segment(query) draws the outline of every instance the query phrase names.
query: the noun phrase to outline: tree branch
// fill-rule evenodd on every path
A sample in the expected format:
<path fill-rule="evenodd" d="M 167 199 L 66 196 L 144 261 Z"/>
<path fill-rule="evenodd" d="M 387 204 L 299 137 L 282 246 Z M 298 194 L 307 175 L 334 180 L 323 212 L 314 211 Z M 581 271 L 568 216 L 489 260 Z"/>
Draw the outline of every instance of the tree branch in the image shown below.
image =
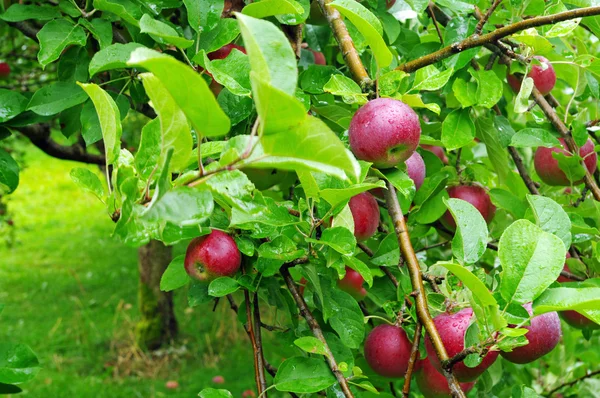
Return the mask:
<path fill-rule="evenodd" d="M 38 33 L 40 29 L 39 29 L 30 23 L 26 21 L 23 21 L 19 22 L 8 22 L 8 25 L 22 32 L 25 36 L 30 38 L 36 42 L 38 42 L 37 33 Z"/>
<path fill-rule="evenodd" d="M 600 374 L 600 370 L 596 370 L 583 376 L 576 379 L 570 382 L 567 382 L 560 385 L 549 392 L 546 396 L 550 397 L 551 396 L 556 392 L 561 389 L 566 387 L 570 387 L 583 380 Z"/>
<path fill-rule="evenodd" d="M 246 313 L 246 330 L 251 341 L 253 351 L 255 375 L 255 380 L 259 396 L 265 393 L 263 386 L 265 384 L 264 379 L 264 371 L 262 367 L 261 354 L 262 356 L 261 348 L 259 348 L 259 343 L 256 337 L 255 330 L 255 319 L 253 315 L 252 310 L 249 291 L 248 290 L 244 290 Z"/>
<path fill-rule="evenodd" d="M 350 389 L 346 379 L 340 370 L 336 361 L 330 349 L 319 325 L 306 304 L 303 297 L 300 294 L 294 281 L 289 272 L 290 264 L 285 264 L 280 270 L 282 276 L 300 311 L 300 313 L 307 322 L 314 336 L 324 344 L 327 362 L 330 368 L 337 380 L 345 397 L 349 398 L 353 398 L 354 396 Z"/>
<path fill-rule="evenodd" d="M 521 157 L 516 148 L 509 146 L 508 150 L 516 166 L 519 173 L 525 184 L 529 190 L 533 195 L 539 195 L 539 192 L 534 182 L 531 178 L 525 166 Z"/>
<path fill-rule="evenodd" d="M 415 365 L 418 358 L 419 351 L 419 347 L 421 336 L 421 332 L 422 328 L 421 324 L 418 320 L 415 327 L 415 332 L 409 360 L 402 391 L 404 398 L 408 398 L 410 391 L 411 380 Z"/>
<path fill-rule="evenodd" d="M 481 34 L 484 26 L 491 16 L 497 7 L 501 4 L 503 0 L 494 0 L 494 1 L 486 13 L 480 20 L 476 26 L 475 31 L 476 34 L 479 35 Z"/>
<path fill-rule="evenodd" d="M 428 309 L 427 299 L 422 279 L 420 266 L 411 243 L 407 227 L 396 193 L 394 186 L 388 180 L 385 196 L 388 207 L 388 211 L 394 225 L 394 229 L 397 236 L 401 254 L 407 264 L 413 289 L 417 294 L 415 295 L 416 309 L 418 319 L 425 329 L 435 350 L 436 354 L 442 363 L 449 359 L 447 352 L 444 346 L 440 335 L 436 328 Z M 443 372 L 448 381 L 450 390 L 453 397 L 465 398 L 465 395 L 455 377 L 449 369 L 444 368 Z"/>
<path fill-rule="evenodd" d="M 266 393 L 267 386 L 264 371 L 264 358 L 262 342 L 261 329 L 262 324 L 260 316 L 260 312 L 258 298 L 258 291 L 254 295 L 253 308 L 254 306 L 254 330 L 257 352 L 255 355 L 257 357 L 257 361 L 258 376 L 260 385 L 259 392 L 259 396 L 267 397 L 267 391 Z"/>
<path fill-rule="evenodd" d="M 480 36 L 473 35 L 464 40 L 445 47 L 435 52 L 400 65 L 397 69 L 407 72 L 413 72 L 419 69 L 432 64 L 468 49 L 478 47 L 486 44 L 493 43 L 503 38 L 511 35 L 515 33 L 529 28 L 536 27 L 587 16 L 600 15 L 600 6 L 575 9 L 550 15 L 531 18 L 508 25 L 489 33 Z"/>

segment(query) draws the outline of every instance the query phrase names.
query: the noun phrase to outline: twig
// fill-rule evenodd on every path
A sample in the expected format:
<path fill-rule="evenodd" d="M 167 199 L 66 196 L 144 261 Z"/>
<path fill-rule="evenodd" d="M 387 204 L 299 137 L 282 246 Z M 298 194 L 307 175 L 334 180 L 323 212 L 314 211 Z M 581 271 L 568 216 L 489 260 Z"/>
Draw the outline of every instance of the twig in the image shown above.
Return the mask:
<path fill-rule="evenodd" d="M 487 11 L 485 15 L 481 18 L 476 26 L 475 31 L 476 34 L 479 35 L 481 34 L 484 26 L 491 16 L 497 7 L 501 4 L 503 0 L 494 0 L 494 1 L 490 7 Z"/>
<path fill-rule="evenodd" d="M 430 245 L 426 246 L 416 251 L 417 253 L 420 252 L 426 251 L 431 249 L 434 248 L 446 245 L 447 244 L 451 242 L 447 240 L 445 241 L 440 242 Z"/>
<path fill-rule="evenodd" d="M 340 370 L 333 354 L 331 351 L 319 325 L 306 304 L 303 297 L 300 294 L 294 281 L 289 272 L 290 264 L 284 264 L 280 271 L 292 296 L 298 307 L 301 315 L 307 322 L 314 336 L 322 342 L 324 346 L 326 355 L 326 359 L 330 368 L 337 380 L 345 397 L 349 398 L 353 398 L 354 396 L 350 389 L 348 382 Z"/>
<path fill-rule="evenodd" d="M 462 148 L 459 148 L 457 152 L 457 155 L 455 164 L 455 168 L 457 171 L 459 175 L 460 173 L 460 163 Z"/>
<path fill-rule="evenodd" d="M 491 336 L 490 338 L 480 343 L 466 348 L 461 351 L 455 355 L 453 357 L 441 362 L 444 368 L 450 369 L 456 364 L 464 360 L 468 355 L 473 354 L 481 354 L 486 355 L 488 347 L 495 343 L 495 339 Z"/>
<path fill-rule="evenodd" d="M 258 292 L 255 292 L 253 305 L 254 311 L 254 331 L 257 351 L 255 355 L 257 358 L 257 363 L 258 375 L 260 384 L 260 388 L 258 390 L 260 396 L 267 397 L 267 387 L 266 380 L 264 372 L 264 358 L 262 342 L 261 329 L 262 324 L 260 314 Z"/>
<path fill-rule="evenodd" d="M 537 17 L 517 22 L 495 30 L 489 33 L 480 36 L 473 35 L 462 41 L 445 47 L 435 52 L 408 62 L 396 68 L 407 72 L 413 72 L 428 65 L 432 64 L 468 49 L 478 47 L 490 43 L 494 43 L 499 40 L 515 33 L 529 28 L 541 26 L 582 17 L 591 16 L 600 14 L 600 6 L 575 9 L 551 15 Z M 320 2 L 325 0 L 318 0 Z"/>
<path fill-rule="evenodd" d="M 585 281 L 586 279 L 584 278 L 567 271 L 563 271 L 565 270 L 561 271 L 560 275 L 566 278 L 576 281 Z"/>
<path fill-rule="evenodd" d="M 251 341 L 253 351 L 255 375 L 255 380 L 259 396 L 260 396 L 264 393 L 266 394 L 263 388 L 264 383 L 264 374 L 262 366 L 261 356 L 262 352 L 257 339 L 254 326 L 255 320 L 252 311 L 249 292 L 248 290 L 244 290 L 245 303 L 246 309 L 246 329 Z"/>
<path fill-rule="evenodd" d="M 498 56 L 497 53 L 492 52 L 488 61 L 484 69 L 487 71 L 492 69 L 495 62 Z"/>
<path fill-rule="evenodd" d="M 600 374 L 600 370 L 596 370 L 572 381 L 565 383 L 562 384 L 558 386 L 549 392 L 546 396 L 550 397 L 551 396 L 556 392 L 561 389 L 566 387 L 570 387 L 583 380 L 597 375 Z"/>
<path fill-rule="evenodd" d="M 387 188 L 385 195 L 386 201 L 388 205 L 388 211 L 394 225 L 394 229 L 397 236 L 401 254 L 406 261 L 413 289 L 417 293 L 415 297 L 417 315 L 419 320 L 424 327 L 434 348 L 436 354 L 442 363 L 449 359 L 448 355 L 438 331 L 429 312 L 425 290 L 422 279 L 420 267 L 412 245 L 405 220 L 397 198 L 395 188 L 390 182 L 386 182 Z M 456 397 L 465 398 L 465 395 L 452 372 L 447 368 L 443 368 L 443 374 L 447 378 L 452 397 Z"/>
<path fill-rule="evenodd" d="M 539 192 L 534 182 L 531 178 L 525 166 L 521 157 L 516 148 L 509 146 L 508 150 L 516 166 L 519 173 L 525 184 L 529 190 L 533 195 L 539 195 Z"/>
<path fill-rule="evenodd" d="M 404 398 L 409 398 L 411 380 L 414 368 L 415 367 L 419 352 L 419 347 L 421 336 L 421 331 L 422 327 L 420 322 L 416 321 L 415 332 L 409 360 L 402 391 Z"/>
<path fill-rule="evenodd" d="M 585 186 L 582 190 L 581 195 L 576 201 L 573 205 L 576 209 L 586 198 L 587 194 L 589 190 L 587 186 Z"/>
<path fill-rule="evenodd" d="M 443 277 L 439 277 L 424 273 L 422 273 L 422 278 L 429 283 L 433 291 L 437 293 L 442 294 L 442 293 L 438 286 L 437 285 L 442 283 L 444 278 Z"/>
<path fill-rule="evenodd" d="M 357 245 L 362 251 L 370 257 L 373 257 L 374 254 L 372 250 L 365 244 L 361 242 L 358 242 Z"/>
<path fill-rule="evenodd" d="M 439 38 L 442 45 L 444 45 L 444 41 L 443 36 L 440 29 L 434 13 L 433 11 L 433 7 L 432 3 L 429 3 L 427 9 L 428 14 L 432 20 L 433 23 Z"/>

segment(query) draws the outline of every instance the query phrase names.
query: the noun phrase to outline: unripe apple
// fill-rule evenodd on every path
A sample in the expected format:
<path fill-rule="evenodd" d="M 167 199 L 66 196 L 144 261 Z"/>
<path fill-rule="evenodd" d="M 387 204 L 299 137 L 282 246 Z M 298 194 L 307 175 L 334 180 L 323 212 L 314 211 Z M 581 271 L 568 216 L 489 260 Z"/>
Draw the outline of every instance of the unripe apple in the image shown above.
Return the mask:
<path fill-rule="evenodd" d="M 244 47 L 231 43 L 224 46 L 217 50 L 207 54 L 208 59 L 212 61 L 212 60 L 216 60 L 225 59 L 231 52 L 234 48 L 240 51 L 246 55 L 246 51 Z"/>
<path fill-rule="evenodd" d="M 448 163 L 448 158 L 443 148 L 438 146 L 430 145 L 420 145 L 423 149 L 431 152 L 437 156 L 443 163 L 447 165 Z"/>
<path fill-rule="evenodd" d="M 403 377 L 407 370 L 412 345 L 403 329 L 397 326 L 393 326 L 388 324 L 383 324 L 374 328 L 367 337 L 364 344 L 364 355 L 367 362 L 374 371 L 381 376 L 399 378 Z"/>
<path fill-rule="evenodd" d="M 247 176 L 250 181 L 254 184 L 257 189 L 261 190 L 265 190 L 270 188 L 280 183 L 287 177 L 288 173 L 286 170 L 273 169 L 273 168 L 266 169 L 252 168 L 249 167 L 242 170 Z"/>
<path fill-rule="evenodd" d="M 415 370 L 415 379 L 420 391 L 425 398 L 449 398 L 452 396 L 448 384 L 446 377 L 442 374 L 433 366 L 428 358 L 418 361 Z M 460 386 L 464 393 L 468 393 L 474 386 L 475 382 L 469 382 L 467 383 L 460 383 Z"/>
<path fill-rule="evenodd" d="M 0 79 L 4 79 L 8 77 L 10 74 L 11 70 L 10 65 L 4 62 L 1 62 L 0 65 Z"/>
<path fill-rule="evenodd" d="M 496 212 L 496 208 L 492 203 L 489 195 L 485 189 L 479 186 L 473 185 L 459 185 L 447 189 L 450 198 L 454 198 L 464 200 L 471 204 L 480 212 L 484 219 L 488 225 L 492 220 Z M 456 224 L 449 210 L 443 215 L 442 222 L 453 229 L 456 228 Z"/>
<path fill-rule="evenodd" d="M 355 226 L 354 230 L 354 234 L 357 240 L 361 241 L 366 240 L 373 236 L 377 230 L 379 224 L 380 214 L 378 205 L 376 199 L 369 192 L 363 192 L 351 198 L 349 202 L 349 207 L 352 214 Z"/>
<path fill-rule="evenodd" d="M 235 241 L 227 234 L 221 231 L 214 229 L 210 234 L 195 238 L 190 243 L 187 249 L 185 257 L 184 264 L 186 271 L 191 277 L 203 281 L 210 281 L 222 276 L 233 276 L 238 272 L 241 262 L 241 254 Z"/>
<path fill-rule="evenodd" d="M 314 58 L 314 64 L 319 65 L 326 65 L 326 60 L 324 55 L 322 52 L 316 51 L 312 49 L 307 49 L 313 54 Z"/>
<path fill-rule="evenodd" d="M 521 364 L 529 363 L 536 360 L 552 351 L 559 342 L 562 334 L 560 320 L 556 312 L 549 312 L 532 318 L 529 326 L 522 327 L 529 330 L 525 336 L 529 342 L 527 345 L 515 348 L 510 352 L 501 352 L 500 354 L 506 359 L 511 362 Z M 533 314 L 531 302 L 523 305 L 530 315 Z"/>
<path fill-rule="evenodd" d="M 454 314 L 444 313 L 439 315 L 434 318 L 434 323 L 440 335 L 449 357 L 453 357 L 464 349 L 464 337 L 473 315 L 473 308 L 466 308 Z M 468 382 L 473 381 L 485 371 L 488 367 L 492 365 L 499 355 L 498 351 L 489 351 L 483 358 L 481 363 L 477 366 L 473 368 L 469 368 L 462 362 L 455 364 L 452 369 L 458 381 L 463 382 Z M 441 365 L 439 359 L 436 354 L 430 339 L 426 339 L 425 344 L 428 356 L 433 366 L 440 372 L 442 371 Z"/>
<path fill-rule="evenodd" d="M 360 273 L 346 266 L 345 269 L 346 273 L 344 277 L 340 280 L 338 280 L 338 285 L 340 289 L 348 293 L 353 296 L 357 300 L 362 300 L 367 294 L 367 292 L 363 286 L 364 279 Z"/>
<path fill-rule="evenodd" d="M 373 163 L 377 168 L 390 168 L 407 159 L 413 154 L 418 145 L 421 133 L 421 129 L 418 116 L 409 106 L 400 101 L 388 98 L 381 98 L 370 101 L 358 110 L 352 118 L 348 131 L 350 146 L 357 158 Z"/>
<path fill-rule="evenodd" d="M 554 88 L 556 81 L 556 74 L 554 69 L 547 58 L 540 56 L 533 57 L 541 62 L 540 63 L 544 65 L 532 65 L 532 66 L 527 76 L 533 79 L 535 87 L 539 90 L 542 95 L 547 95 Z M 516 94 L 520 91 L 522 78 L 511 74 L 507 71 L 507 81 L 513 90 Z"/>
<path fill-rule="evenodd" d="M 567 156 L 572 156 L 568 150 L 559 148 L 554 148 L 538 147 L 534 157 L 534 164 L 536 172 L 542 181 L 549 185 L 558 186 L 567 186 L 571 184 L 565 173 L 559 168 L 558 160 L 553 157 L 552 152 L 561 153 Z M 594 151 L 594 144 L 589 138 L 584 145 L 579 150 L 579 155 L 584 159 L 584 163 L 588 171 L 593 174 L 597 167 L 597 155 Z M 558 138 L 562 146 L 566 147 L 564 139 Z M 583 179 L 573 183 L 578 184 L 583 183 Z"/>

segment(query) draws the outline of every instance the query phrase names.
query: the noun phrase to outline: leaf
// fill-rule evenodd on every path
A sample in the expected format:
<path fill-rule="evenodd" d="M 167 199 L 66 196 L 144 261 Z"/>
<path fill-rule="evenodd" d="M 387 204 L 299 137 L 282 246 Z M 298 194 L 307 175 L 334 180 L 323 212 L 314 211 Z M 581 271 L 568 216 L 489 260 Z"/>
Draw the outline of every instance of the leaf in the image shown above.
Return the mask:
<path fill-rule="evenodd" d="M 381 97 L 390 97 L 394 98 L 396 94 L 397 95 L 404 94 L 402 87 L 402 82 L 409 74 L 403 71 L 397 70 L 393 70 L 386 73 L 379 77 L 378 81 L 378 85 L 379 91 Z"/>
<path fill-rule="evenodd" d="M 520 90 L 515 99 L 514 108 L 514 112 L 518 114 L 526 112 L 529 108 L 529 98 L 533 89 L 534 84 L 533 83 L 533 79 L 529 77 L 525 77 L 522 82 Z"/>
<path fill-rule="evenodd" d="M 424 103 L 420 94 L 404 94 L 401 98 L 401 100 L 411 107 L 414 108 L 425 108 L 439 115 L 441 111 L 440 106 L 436 103 Z"/>
<path fill-rule="evenodd" d="M 247 5 L 242 9 L 242 13 L 251 17 L 258 18 L 263 18 L 271 16 L 289 14 L 304 14 L 304 8 L 294 0 L 259 0 L 261 1 L 256 1 Z"/>
<path fill-rule="evenodd" d="M 166 292 L 172 291 L 181 287 L 185 286 L 190 280 L 190 279 L 184 267 L 185 255 L 181 255 L 176 257 L 172 260 L 163 274 L 160 281 L 160 290 Z"/>
<path fill-rule="evenodd" d="M 516 219 L 524 218 L 527 207 L 523 200 L 522 200 L 510 192 L 502 189 L 494 188 L 489 191 L 490 196 L 492 200 L 493 204 L 500 208 L 504 209 L 511 213 Z"/>
<path fill-rule="evenodd" d="M 187 10 L 188 21 L 191 28 L 202 36 L 210 33 L 218 24 L 224 8 L 224 4 L 223 0 L 182 0 Z"/>
<path fill-rule="evenodd" d="M 23 344 L 14 344 L 3 341 L 0 345 L 0 383 L 9 384 L 18 384 L 26 382 L 34 378 L 40 369 L 38 359 L 32 350 L 27 346 Z"/>
<path fill-rule="evenodd" d="M 28 101 L 27 98 L 15 91 L 6 89 L 0 89 L 0 123 L 5 122 L 13 118 L 21 113 L 26 109 Z"/>
<path fill-rule="evenodd" d="M 233 49 L 229 55 L 225 59 L 210 61 L 204 52 L 202 62 L 204 66 L 216 81 L 228 89 L 232 93 L 239 96 L 250 96 L 251 92 L 251 87 L 249 75 L 250 73 L 250 66 L 248 56 L 237 49 Z"/>
<path fill-rule="evenodd" d="M 180 187 L 173 190 L 166 192 L 155 201 L 153 199 L 151 204 L 143 214 L 144 218 L 149 221 L 159 222 L 166 221 L 181 227 L 199 224 L 207 219 L 212 214 L 214 206 L 212 194 L 208 191 L 201 191 L 187 187 Z"/>
<path fill-rule="evenodd" d="M 578 155 L 571 156 L 561 152 L 552 152 L 552 157 L 557 160 L 560 170 L 562 170 L 570 181 L 580 181 L 585 175 L 585 170 L 582 164 L 582 158 Z"/>
<path fill-rule="evenodd" d="M 473 82 L 468 82 L 462 78 L 458 78 L 453 81 L 452 89 L 455 97 L 460 103 L 463 108 L 466 108 L 472 106 L 478 102 L 478 87 L 477 83 Z M 502 93 L 502 91 L 499 92 Z"/>
<path fill-rule="evenodd" d="M 327 188 L 320 191 L 319 196 L 329 203 L 333 208 L 337 207 L 338 205 L 354 196 L 366 191 L 376 188 L 381 188 L 385 187 L 383 181 L 377 181 L 377 183 L 366 183 L 354 184 L 347 188 L 339 189 Z"/>
<path fill-rule="evenodd" d="M 448 150 L 458 149 L 472 142 L 475 137 L 475 127 L 473 122 L 470 117 L 469 109 L 457 109 L 448 114 L 442 124 L 442 131 L 441 140 L 444 147 Z"/>
<path fill-rule="evenodd" d="M 53 6 L 45 5 L 37 6 L 39 5 L 12 4 L 4 13 L 0 15 L 0 19 L 1 19 L 7 22 L 18 22 L 31 19 L 40 20 L 49 20 L 62 17 L 58 8 Z"/>
<path fill-rule="evenodd" d="M 164 158 L 169 148 L 173 148 L 173 155 L 170 163 L 172 170 L 180 171 L 188 166 L 190 157 L 192 153 L 193 139 L 188 121 L 184 113 L 179 107 L 165 87 L 155 75 L 145 73 L 140 75 L 146 91 L 157 114 L 160 121 L 161 131 L 161 152 L 160 159 L 165 159 Z"/>
<path fill-rule="evenodd" d="M 93 0 L 93 7 L 98 10 L 102 11 L 106 11 L 114 14 L 121 18 L 122 20 L 139 28 L 139 20 L 143 14 L 139 5 L 131 0 Z"/>
<path fill-rule="evenodd" d="M 561 287 L 557 288 L 550 288 L 543 292 L 533 303 L 534 314 L 537 315 L 554 311 L 577 310 L 597 310 L 600 306 L 600 288 L 596 287 L 570 288 L 571 287 Z"/>
<path fill-rule="evenodd" d="M 284 235 L 280 235 L 271 241 L 263 243 L 258 249 L 258 253 L 260 257 L 287 262 L 292 261 L 305 255 L 305 249 L 298 249 L 298 248 L 292 239 Z"/>
<path fill-rule="evenodd" d="M 557 147 L 561 145 L 557 138 L 545 129 L 537 128 L 526 128 L 519 131 L 512 136 L 510 146 L 517 147 L 546 147 L 548 148 Z"/>
<path fill-rule="evenodd" d="M 73 168 L 70 173 L 71 178 L 80 188 L 93 194 L 103 202 L 106 194 L 103 186 L 98 176 L 93 172 L 88 169 L 84 168 Z"/>
<path fill-rule="evenodd" d="M 135 167 L 138 172 L 144 179 L 148 179 L 153 171 L 158 165 L 161 152 L 161 135 L 160 122 L 159 118 L 156 118 L 147 123 L 142 129 L 139 147 L 138 151 L 135 154 Z"/>
<path fill-rule="evenodd" d="M 28 104 L 27 109 L 32 111 L 40 115 L 47 116 L 54 115 L 64 110 L 84 102 L 87 98 L 86 93 L 74 83 L 70 82 L 56 82 L 43 87 L 35 92 Z"/>
<path fill-rule="evenodd" d="M 275 388 L 279 391 L 301 393 L 315 393 L 325 389 L 333 385 L 337 381 L 324 360 L 320 358 L 302 357 L 297 356 L 287 359 L 281 364 L 273 381 Z"/>
<path fill-rule="evenodd" d="M 323 342 L 315 337 L 310 336 L 307 336 L 296 339 L 293 343 L 304 351 L 310 353 L 323 355 L 327 355 L 327 351 L 325 346 Z"/>
<path fill-rule="evenodd" d="M 235 292 L 240 288 L 239 284 L 235 279 L 228 277 L 220 277 L 212 281 L 211 280 L 208 290 L 208 295 L 215 297 L 222 297 Z"/>
<path fill-rule="evenodd" d="M 137 43 L 129 43 L 125 44 L 115 43 L 95 53 L 90 62 L 89 69 L 90 77 L 100 72 L 113 69 L 121 69 L 127 67 L 127 62 L 130 58 L 133 51 L 139 48 L 143 48 L 145 47 Z"/>
<path fill-rule="evenodd" d="M 475 295 L 482 306 L 497 306 L 497 302 L 488 288 L 476 275 L 466 268 L 456 263 L 442 261 L 435 264 L 444 267 L 461 280 L 466 287 Z"/>
<path fill-rule="evenodd" d="M 223 19 L 219 19 L 215 27 L 201 35 L 199 41 L 198 50 L 204 50 L 207 54 L 217 50 L 230 43 L 240 34 L 239 25 L 235 19 L 229 18 L 225 18 Z M 196 56 L 194 56 L 194 61 L 196 61 Z"/>
<path fill-rule="evenodd" d="M 131 57 L 127 64 L 131 66 L 143 67 L 153 73 L 161 82 L 187 117 L 198 134 L 209 137 L 221 136 L 227 133 L 230 127 L 230 121 L 219 106 L 205 81 L 195 70 L 171 57 L 146 48 L 138 48 L 132 52 Z"/>
<path fill-rule="evenodd" d="M 58 65 L 58 80 L 68 82 L 87 81 L 89 76 L 88 74 L 88 70 L 90 59 L 85 48 L 83 47 L 70 47 L 61 55 Z"/>
<path fill-rule="evenodd" d="M 169 25 L 161 21 L 153 19 L 150 15 L 144 14 L 140 20 L 139 25 L 142 33 L 147 33 L 156 41 L 163 44 L 171 44 L 179 48 L 185 49 L 193 45 L 194 41 L 180 36 L 176 30 Z"/>
<path fill-rule="evenodd" d="M 198 394 L 199 398 L 231 398 L 233 397 L 231 393 L 227 390 L 223 389 L 205 388 Z"/>
<path fill-rule="evenodd" d="M 498 256 L 502 265 L 500 292 L 503 298 L 509 303 L 523 304 L 534 300 L 549 286 L 558 278 L 563 267 L 566 251 L 563 242 L 557 237 L 544 231 L 540 228 L 527 220 L 517 220 L 506 229 L 500 239 L 498 247 Z"/>
<path fill-rule="evenodd" d="M 363 278 L 370 288 L 373 284 L 373 278 L 372 273 L 369 267 L 363 262 L 357 258 L 352 255 L 343 255 L 342 259 L 345 265 L 351 268 L 359 273 Z"/>
<path fill-rule="evenodd" d="M 327 83 L 323 86 L 323 90 L 337 96 L 342 96 L 343 101 L 348 104 L 352 104 L 356 103 L 360 105 L 367 103 L 367 95 L 362 93 L 361 88 L 351 79 L 343 75 L 334 74 Z"/>
<path fill-rule="evenodd" d="M 443 199 L 445 203 L 456 222 L 457 227 L 455 235 L 452 241 L 452 250 L 455 257 L 462 263 L 471 264 L 476 262 L 484 253 L 487 247 L 488 231 L 486 222 L 480 212 L 472 205 L 468 202 L 460 199 Z"/>
<path fill-rule="evenodd" d="M 477 103 L 481 106 L 483 106 L 489 109 L 493 106 L 502 98 L 503 84 L 494 71 L 479 70 L 473 73 L 473 77 L 477 80 L 478 85 L 477 90 Z"/>
<path fill-rule="evenodd" d="M 236 14 L 247 53 L 250 61 L 251 69 L 256 73 L 260 73 L 260 78 L 271 86 L 289 95 L 295 94 L 297 83 L 297 65 L 294 53 L 288 40 L 282 32 L 273 23 L 257 19 L 241 14 Z"/>
<path fill-rule="evenodd" d="M 538 195 L 527 195 L 527 199 L 532 209 L 538 226 L 543 230 L 557 236 L 563 241 L 564 245 L 567 250 L 571 245 L 571 222 L 563 207 L 550 198 Z"/>
<path fill-rule="evenodd" d="M 38 54 L 38 60 L 43 68 L 47 65 L 58 59 L 65 48 L 70 45 L 85 46 L 87 39 L 85 32 L 81 26 L 72 23 L 65 19 L 57 19 L 46 23 L 36 35 L 38 39 L 40 46 Z"/>
<path fill-rule="evenodd" d="M 578 27 L 582 19 L 580 18 L 577 18 L 563 21 L 553 24 L 549 30 L 545 33 L 545 37 L 548 38 L 561 37 L 565 36 L 569 34 Z"/>
<path fill-rule="evenodd" d="M 352 255 L 356 247 L 356 239 L 351 231 L 343 227 L 335 227 L 331 228 L 328 228 L 323 231 L 320 240 L 309 238 L 304 239 L 308 242 L 327 245 L 337 252 L 344 255 Z"/>
<path fill-rule="evenodd" d="M 327 5 L 336 9 L 351 22 L 355 26 L 365 39 L 372 51 L 377 61 L 378 69 L 387 68 L 393 60 L 393 56 L 382 37 L 383 33 L 383 28 L 381 23 L 377 17 L 363 5 L 353 0 L 334 0 Z"/>
<path fill-rule="evenodd" d="M 77 21 L 91 32 L 94 37 L 99 43 L 101 49 L 106 48 L 112 44 L 113 38 L 113 30 L 111 22 L 105 19 L 99 18 L 94 18 L 90 22 L 85 19 L 81 18 Z"/>
<path fill-rule="evenodd" d="M 18 187 L 19 181 L 19 167 L 15 160 L 4 149 L 0 148 L 0 193 L 11 193 Z"/>
<path fill-rule="evenodd" d="M 329 284 L 321 283 L 323 294 L 323 315 L 325 319 L 337 333 L 346 346 L 353 349 L 358 348 L 364 339 L 365 328 L 364 325 L 364 317 L 356 300 L 347 293 L 336 288 L 332 288 Z"/>
<path fill-rule="evenodd" d="M 102 132 L 105 147 L 106 163 L 108 165 L 115 163 L 119 155 L 121 145 L 120 140 L 122 132 L 122 128 L 120 120 L 120 113 L 116 104 L 109 94 L 97 85 L 92 83 L 88 84 L 78 83 L 81 88 L 87 93 L 94 104 L 98 115 Z"/>
<path fill-rule="evenodd" d="M 454 71 L 452 68 L 440 72 L 432 65 L 417 70 L 414 84 L 411 90 L 422 91 L 434 91 L 439 89 L 445 85 L 448 82 Z"/>
<path fill-rule="evenodd" d="M 85 142 L 88 147 L 102 139 L 102 130 L 96 110 L 92 101 L 86 101 L 83 106 L 80 113 L 80 118 L 81 134 Z M 124 120 L 128 113 L 130 105 L 129 101 L 126 96 L 113 92 L 109 92 L 109 94 L 116 104 L 119 111 L 121 121 Z"/>

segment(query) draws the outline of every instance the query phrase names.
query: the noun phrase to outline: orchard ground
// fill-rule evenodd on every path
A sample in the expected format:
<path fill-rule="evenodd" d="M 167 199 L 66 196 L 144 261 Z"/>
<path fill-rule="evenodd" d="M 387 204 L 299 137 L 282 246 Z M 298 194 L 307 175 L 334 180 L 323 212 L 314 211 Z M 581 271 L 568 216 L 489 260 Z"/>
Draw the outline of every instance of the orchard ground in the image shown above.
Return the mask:
<path fill-rule="evenodd" d="M 0 243 L 0 301 L 6 305 L 0 317 L 0 341 L 16 341 L 29 345 L 37 354 L 43 368 L 37 378 L 21 386 L 25 390 L 19 397 L 192 397 L 205 387 L 226 388 L 239 398 L 244 390 L 255 388 L 252 353 L 247 336 L 223 299 L 213 314 L 211 303 L 192 309 L 188 308 L 185 288 L 175 294 L 176 311 L 181 333 L 178 340 L 152 357 L 135 347 L 133 332 L 139 313 L 137 306 L 137 249 L 125 246 L 109 236 L 114 226 L 100 201 L 76 187 L 69 176 L 70 169 L 81 164 L 54 159 L 31 147 L 25 155 L 26 168 L 22 171 L 20 188 L 9 200 L 9 208 L 14 217 L 16 238 L 13 248 Z M 285 352 L 286 348 L 272 339 L 264 332 L 267 354 Z M 180 384 L 177 390 L 168 390 L 164 384 L 169 380 L 175 380 Z M 210 382 L 215 375 L 223 376 L 226 383 L 219 385 Z M 186 245 L 177 245 L 173 255 L 183 254 Z M 278 364 L 282 358 L 267 358 Z"/>

